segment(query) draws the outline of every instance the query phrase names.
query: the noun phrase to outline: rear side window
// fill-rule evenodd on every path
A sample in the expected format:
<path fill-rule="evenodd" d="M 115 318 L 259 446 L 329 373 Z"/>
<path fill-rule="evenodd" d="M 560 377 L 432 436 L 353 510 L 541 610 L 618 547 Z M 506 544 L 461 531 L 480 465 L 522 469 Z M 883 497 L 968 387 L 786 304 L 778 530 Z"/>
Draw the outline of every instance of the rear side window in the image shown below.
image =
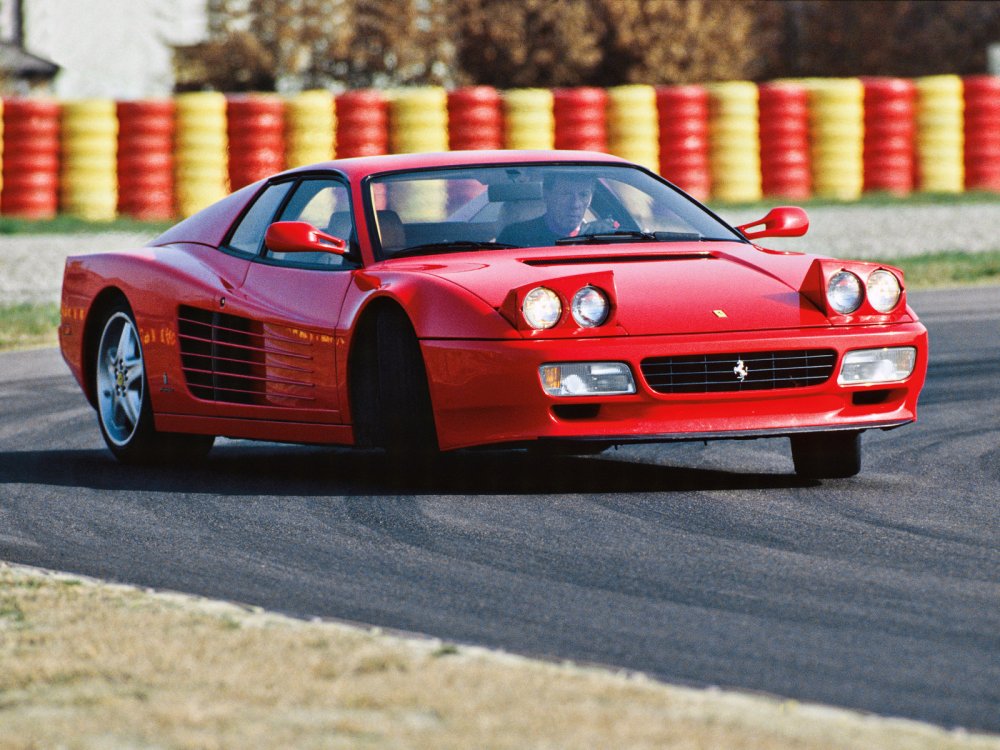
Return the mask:
<path fill-rule="evenodd" d="M 240 221 L 229 242 L 228 247 L 238 252 L 250 255 L 257 255 L 261 248 L 266 230 L 293 183 L 289 181 L 269 186 L 256 200 L 249 210 Z"/>

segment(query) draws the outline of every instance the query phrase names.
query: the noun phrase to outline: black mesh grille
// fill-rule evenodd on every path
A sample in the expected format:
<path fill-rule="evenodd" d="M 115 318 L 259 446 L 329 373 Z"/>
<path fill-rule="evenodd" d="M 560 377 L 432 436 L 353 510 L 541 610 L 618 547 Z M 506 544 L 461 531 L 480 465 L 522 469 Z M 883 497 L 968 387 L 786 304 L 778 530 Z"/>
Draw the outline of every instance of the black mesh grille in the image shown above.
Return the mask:
<path fill-rule="evenodd" d="M 702 355 L 671 357 L 647 358 L 641 364 L 643 376 L 654 391 L 661 393 L 692 393 L 733 392 L 798 388 L 821 384 L 831 377 L 837 358 L 835 350 L 807 350 Z"/>

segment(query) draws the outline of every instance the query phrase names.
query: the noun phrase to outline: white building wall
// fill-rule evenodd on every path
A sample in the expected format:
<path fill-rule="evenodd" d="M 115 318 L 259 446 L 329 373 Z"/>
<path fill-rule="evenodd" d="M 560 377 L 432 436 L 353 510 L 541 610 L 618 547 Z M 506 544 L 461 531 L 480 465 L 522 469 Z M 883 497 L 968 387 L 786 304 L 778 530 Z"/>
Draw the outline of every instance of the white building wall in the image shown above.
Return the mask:
<path fill-rule="evenodd" d="M 63 68 L 54 81 L 54 94 L 61 99 L 102 97 L 122 100 L 169 95 L 173 90 L 172 45 L 192 44 L 204 40 L 207 30 L 205 0 L 24 0 L 24 46 L 29 52 L 51 60 Z"/>

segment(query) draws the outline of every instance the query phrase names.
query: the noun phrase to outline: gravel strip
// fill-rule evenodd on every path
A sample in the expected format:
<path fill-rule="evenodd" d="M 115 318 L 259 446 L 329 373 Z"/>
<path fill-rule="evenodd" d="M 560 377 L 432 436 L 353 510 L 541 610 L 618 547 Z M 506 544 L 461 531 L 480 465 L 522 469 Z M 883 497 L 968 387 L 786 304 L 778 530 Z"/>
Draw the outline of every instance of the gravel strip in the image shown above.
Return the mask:
<path fill-rule="evenodd" d="M 993 203 L 946 205 L 867 206 L 863 205 L 828 206 L 808 208 L 810 228 L 806 236 L 799 238 L 776 238 L 764 240 L 762 244 L 776 249 L 801 251 L 843 258 L 889 259 L 942 251 L 982 252 L 1000 250 L 1000 201 Z M 759 209 L 723 210 L 719 214 L 735 225 L 759 219 L 764 212 Z"/>
<path fill-rule="evenodd" d="M 0 304 L 58 302 L 60 298 L 63 269 L 66 256 L 70 255 L 118 250 L 139 247 L 155 237 L 155 233 L 138 233 L 109 232 L 105 233 L 58 234 L 54 235 L 16 235 L 0 236 Z"/>
<path fill-rule="evenodd" d="M 765 240 L 766 246 L 782 250 L 794 250 L 846 258 L 880 258 L 889 259 L 930 252 L 958 250 L 973 252 L 1000 250 L 1000 206 L 999 202 L 961 205 L 883 206 L 846 205 L 808 208 L 812 227 L 803 238 L 777 238 Z M 108 232 L 91 234 L 0 236 L 0 304 L 59 301 L 64 259 L 71 254 L 107 251 L 142 246 L 153 234 Z M 759 219 L 765 211 L 758 209 L 722 209 L 718 213 L 735 225 Z"/>

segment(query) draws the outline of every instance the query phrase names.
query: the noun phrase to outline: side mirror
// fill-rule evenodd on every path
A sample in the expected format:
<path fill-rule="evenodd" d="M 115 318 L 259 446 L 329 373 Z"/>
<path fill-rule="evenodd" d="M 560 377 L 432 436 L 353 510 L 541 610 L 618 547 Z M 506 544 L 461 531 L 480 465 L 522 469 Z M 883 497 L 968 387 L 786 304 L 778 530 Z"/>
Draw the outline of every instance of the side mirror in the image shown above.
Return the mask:
<path fill-rule="evenodd" d="M 317 229 L 307 222 L 295 221 L 280 221 L 272 224 L 268 227 L 265 237 L 265 244 L 267 248 L 275 252 L 325 252 L 344 256 L 348 251 L 347 242 L 343 239 L 327 234 Z"/>
<path fill-rule="evenodd" d="M 773 208 L 763 219 L 735 227 L 742 232 L 746 238 L 751 240 L 766 237 L 797 237 L 806 234 L 809 226 L 809 220 L 805 211 L 799 207 L 787 206 Z M 753 227 L 762 227 L 754 230 Z"/>

